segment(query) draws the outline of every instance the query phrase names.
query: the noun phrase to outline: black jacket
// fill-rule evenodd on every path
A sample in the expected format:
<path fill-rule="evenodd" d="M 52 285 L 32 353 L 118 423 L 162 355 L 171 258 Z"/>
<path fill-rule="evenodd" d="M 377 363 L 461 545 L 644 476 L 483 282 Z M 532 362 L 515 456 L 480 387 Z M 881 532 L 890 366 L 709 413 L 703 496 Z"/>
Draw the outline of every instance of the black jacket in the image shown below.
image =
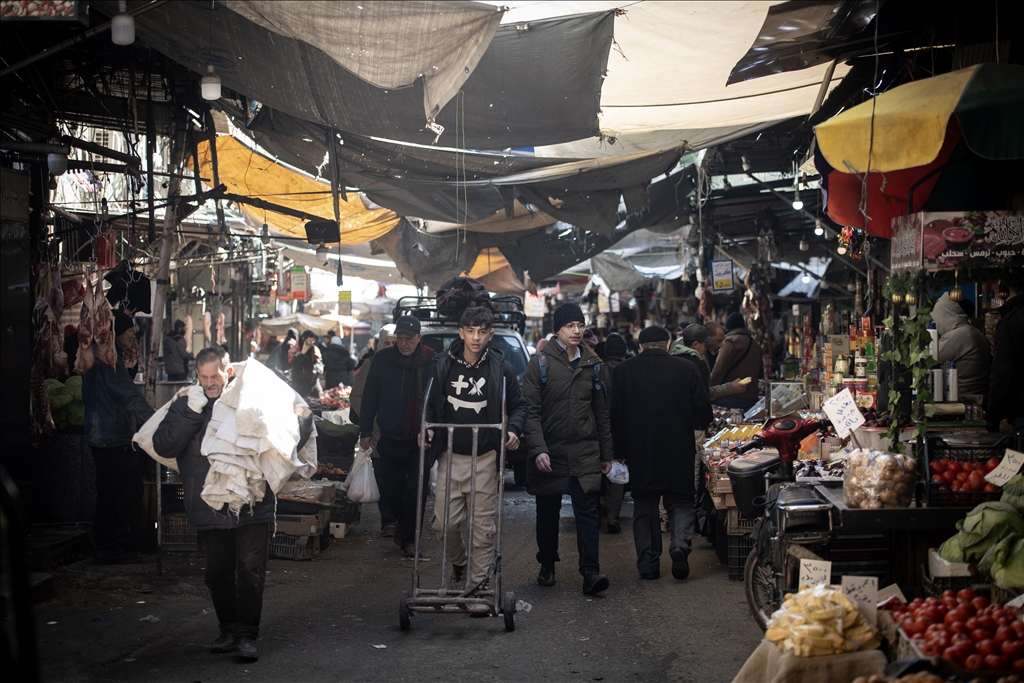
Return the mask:
<path fill-rule="evenodd" d="M 341 384 L 352 386 L 354 381 L 353 372 L 355 367 L 355 363 L 346 347 L 336 344 L 328 344 L 323 353 L 324 375 L 324 389 L 335 388 Z"/>
<path fill-rule="evenodd" d="M 417 371 L 421 372 L 421 392 L 425 390 L 433 371 L 432 360 L 428 360 L 419 370 L 402 368 L 399 364 L 397 347 L 393 346 L 376 352 L 370 367 L 359 408 L 360 437 L 370 437 L 374 430 L 375 419 L 382 436 L 390 439 L 401 440 L 415 439 L 419 434 L 421 417 L 417 415 L 407 423 L 407 412 L 416 410 L 415 406 L 422 398 L 422 393 L 418 396 L 414 395 Z M 431 356 L 434 351 L 428 347 L 422 347 Z"/>
<path fill-rule="evenodd" d="M 1020 391 L 1024 383 L 1024 293 L 1011 299 L 998 310 L 1001 317 L 996 329 L 995 340 L 995 352 L 992 359 L 987 413 L 986 414 L 990 430 L 996 431 L 1001 420 L 1006 419 L 1012 424 L 1015 418 L 1024 418 L 1024 392 Z"/>
<path fill-rule="evenodd" d="M 615 457 L 626 461 L 630 471 L 630 488 L 635 495 L 663 491 L 694 495 L 700 468 L 696 458 L 695 430 L 704 429 L 713 418 L 711 402 L 698 370 L 693 364 L 660 350 L 646 350 L 636 357 L 625 361 L 614 371 L 611 407 L 611 420 Z"/>
<path fill-rule="evenodd" d="M 487 348 L 486 366 L 488 394 L 488 405 L 480 419 L 481 423 L 499 423 L 501 419 L 501 401 L 497 400 L 502 378 L 505 383 L 505 399 L 507 419 L 506 430 L 522 436 L 526 415 L 526 405 L 523 399 L 517 373 L 511 363 L 505 361 L 503 352 L 495 348 Z M 427 409 L 428 422 L 444 422 L 444 403 L 448 394 L 444 391 L 453 360 L 452 355 L 461 356 L 464 346 L 463 339 L 456 339 L 452 343 L 447 352 L 435 356 L 432 375 L 433 381 Z M 438 454 L 447 449 L 447 430 L 435 430 L 432 452 Z"/>

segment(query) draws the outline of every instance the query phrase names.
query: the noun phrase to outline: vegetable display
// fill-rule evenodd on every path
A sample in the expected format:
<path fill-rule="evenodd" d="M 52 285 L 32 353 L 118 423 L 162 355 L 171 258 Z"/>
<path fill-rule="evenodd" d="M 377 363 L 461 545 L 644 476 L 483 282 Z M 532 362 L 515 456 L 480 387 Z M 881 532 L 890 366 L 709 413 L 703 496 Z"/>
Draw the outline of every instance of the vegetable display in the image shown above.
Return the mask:
<path fill-rule="evenodd" d="M 983 491 L 994 492 L 1000 490 L 994 485 L 985 481 L 985 475 L 995 469 L 1001 462 L 1000 458 L 993 457 L 986 461 L 975 463 L 944 459 L 933 461 L 929 464 L 930 480 L 954 491 L 965 491 L 976 492 Z"/>
<path fill-rule="evenodd" d="M 875 636 L 876 632 L 865 620 L 854 604 L 836 587 L 820 585 L 811 588 L 805 588 L 796 594 L 787 595 L 780 608 L 771 616 L 765 636 L 784 652 L 805 657 L 875 649 L 881 645 Z"/>

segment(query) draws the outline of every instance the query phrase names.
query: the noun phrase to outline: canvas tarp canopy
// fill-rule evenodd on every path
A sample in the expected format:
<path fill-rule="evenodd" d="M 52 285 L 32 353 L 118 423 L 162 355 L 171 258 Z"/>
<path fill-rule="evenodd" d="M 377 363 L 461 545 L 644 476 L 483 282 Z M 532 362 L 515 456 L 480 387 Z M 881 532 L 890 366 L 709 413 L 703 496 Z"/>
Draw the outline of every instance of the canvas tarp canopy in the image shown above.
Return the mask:
<path fill-rule="evenodd" d="M 259 326 L 268 334 L 283 338 L 289 328 L 296 328 L 300 334 L 307 330 L 311 330 L 321 337 L 331 330 L 339 331 L 340 327 L 339 321 L 334 319 L 302 313 L 294 313 L 282 317 L 262 319 Z"/>

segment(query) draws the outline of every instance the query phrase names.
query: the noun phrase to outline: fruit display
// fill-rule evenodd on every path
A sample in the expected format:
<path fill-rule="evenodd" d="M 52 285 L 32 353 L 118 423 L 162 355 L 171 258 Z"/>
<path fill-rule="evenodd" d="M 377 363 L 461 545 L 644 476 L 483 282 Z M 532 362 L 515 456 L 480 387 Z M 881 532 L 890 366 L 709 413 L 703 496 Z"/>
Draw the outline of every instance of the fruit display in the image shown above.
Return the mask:
<path fill-rule="evenodd" d="M 955 593 L 948 589 L 940 597 L 918 598 L 906 605 L 901 605 L 892 610 L 893 619 L 899 624 L 904 635 L 913 640 L 919 651 L 926 657 L 943 657 L 969 670 L 1009 671 L 1024 672 L 1024 623 L 1016 607 L 992 604 L 969 588 Z"/>
<path fill-rule="evenodd" d="M 771 616 L 765 636 L 784 652 L 805 657 L 876 649 L 880 644 L 876 637 L 876 631 L 866 621 L 855 605 L 836 587 L 820 585 L 811 588 L 804 588 L 796 594 L 787 595 L 780 608 Z"/>
<path fill-rule="evenodd" d="M 865 427 L 887 428 L 891 426 L 893 418 L 888 410 L 880 410 L 861 407 L 860 411 L 865 420 Z M 912 422 L 909 416 L 903 415 L 900 419 L 900 427 L 906 428 L 912 426 Z"/>
<path fill-rule="evenodd" d="M 322 462 L 318 462 L 315 476 L 323 477 L 332 480 L 336 480 L 340 481 L 345 479 L 346 471 L 340 468 L 332 467 L 330 464 Z"/>
<path fill-rule="evenodd" d="M 844 500 L 847 507 L 868 509 L 891 508 L 905 508 L 910 504 L 917 476 L 916 463 L 912 457 L 880 451 L 856 449 L 849 454 L 844 479 Z"/>
<path fill-rule="evenodd" d="M 929 473 L 931 482 L 939 484 L 941 488 L 954 491 L 981 492 L 998 492 L 999 488 L 985 480 L 985 475 L 994 470 L 1001 462 L 1001 458 L 992 457 L 987 460 L 975 462 L 944 459 L 934 460 L 929 463 Z"/>
<path fill-rule="evenodd" d="M 340 410 L 349 407 L 349 399 L 351 392 L 351 387 L 343 386 L 339 386 L 323 391 L 320 397 L 316 399 L 309 399 L 308 403 L 311 409 L 316 410 Z"/>

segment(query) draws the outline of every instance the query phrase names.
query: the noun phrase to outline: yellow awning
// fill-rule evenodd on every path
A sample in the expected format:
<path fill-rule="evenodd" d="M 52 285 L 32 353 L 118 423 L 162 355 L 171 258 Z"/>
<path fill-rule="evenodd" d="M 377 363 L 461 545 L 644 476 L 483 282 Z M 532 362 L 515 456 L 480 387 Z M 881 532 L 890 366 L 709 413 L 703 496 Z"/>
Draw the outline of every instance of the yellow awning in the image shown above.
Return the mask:
<path fill-rule="evenodd" d="M 814 128 L 818 146 L 829 164 L 838 171 L 863 173 L 868 170 L 869 147 L 871 151 L 870 171 L 885 172 L 922 166 L 931 162 L 937 157 L 945 139 L 948 121 L 978 66 L 969 68 L 901 85 L 830 119 Z"/>
<path fill-rule="evenodd" d="M 496 271 L 509 265 L 507 260 L 498 248 L 491 248 L 481 249 L 471 269 L 463 275 L 474 279 L 478 279 L 492 272 Z"/>
<path fill-rule="evenodd" d="M 256 198 L 286 207 L 333 220 L 334 214 L 331 190 L 328 184 L 311 179 L 248 148 L 233 137 L 222 135 L 217 138 L 218 169 L 220 182 L 227 186 L 230 193 Z M 368 242 L 387 234 L 399 223 L 399 217 L 389 209 L 367 210 L 358 198 L 340 202 L 340 223 L 342 244 L 356 244 Z M 304 220 L 242 204 L 241 211 L 260 222 L 265 218 L 270 227 L 288 236 L 305 238 Z M 212 179 L 212 164 L 207 141 L 198 144 L 201 175 Z"/>

